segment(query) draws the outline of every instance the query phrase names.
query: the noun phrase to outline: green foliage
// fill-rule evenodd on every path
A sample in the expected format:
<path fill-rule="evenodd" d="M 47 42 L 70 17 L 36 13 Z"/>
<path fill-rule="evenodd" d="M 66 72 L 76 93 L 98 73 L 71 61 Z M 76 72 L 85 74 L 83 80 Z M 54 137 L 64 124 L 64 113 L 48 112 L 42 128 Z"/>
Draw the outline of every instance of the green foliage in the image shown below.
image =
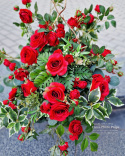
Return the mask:
<path fill-rule="evenodd" d="M 65 128 L 60 124 L 57 128 L 56 133 L 60 135 L 61 136 L 64 134 L 65 130 Z"/>
<path fill-rule="evenodd" d="M 96 133 L 93 133 L 88 137 L 92 140 L 97 140 L 100 135 Z"/>
<path fill-rule="evenodd" d="M 89 119 L 88 120 L 92 118 L 93 114 L 93 110 L 92 109 L 88 109 L 85 115 L 85 118 Z"/>
<path fill-rule="evenodd" d="M 106 18 L 109 20 L 115 19 L 114 18 L 114 16 L 113 15 L 110 15 Z"/>
<path fill-rule="evenodd" d="M 93 111 L 95 118 L 99 119 L 100 120 L 105 120 L 103 114 L 100 110 L 96 109 L 93 109 Z"/>
<path fill-rule="evenodd" d="M 93 75 L 96 74 L 101 74 L 104 78 L 104 74 L 102 70 L 97 68 L 96 68 L 93 74 Z"/>
<path fill-rule="evenodd" d="M 107 97 L 108 98 L 112 96 L 116 96 L 116 89 L 110 89 L 110 91 Z"/>
<path fill-rule="evenodd" d="M 111 104 L 117 107 L 120 107 L 124 105 L 123 103 L 119 98 L 115 97 L 111 96 L 113 97 L 109 97 L 109 99 L 108 99 Z"/>
<path fill-rule="evenodd" d="M 34 7 L 35 11 L 35 15 L 37 15 L 38 10 L 38 6 L 36 1 Z"/>
<path fill-rule="evenodd" d="M 112 54 L 108 54 L 107 56 L 106 54 L 105 60 L 109 60 L 113 58 L 115 56 Z"/>
<path fill-rule="evenodd" d="M 112 20 L 111 23 L 113 27 L 116 27 L 116 21 L 114 20 Z"/>
<path fill-rule="evenodd" d="M 84 23 L 88 23 L 90 20 L 91 19 L 90 16 L 86 16 L 84 20 Z"/>
<path fill-rule="evenodd" d="M 81 133 L 78 140 L 75 140 L 75 146 L 80 143 L 83 139 L 83 133 Z"/>
<path fill-rule="evenodd" d="M 115 76 L 111 76 L 110 83 L 109 84 L 113 86 L 115 86 L 119 85 L 120 81 L 119 82 L 119 77 Z"/>
<path fill-rule="evenodd" d="M 94 142 L 90 142 L 90 147 L 92 152 L 94 152 L 98 150 L 98 144 Z"/>
<path fill-rule="evenodd" d="M 103 67 L 104 63 L 104 60 L 103 59 L 99 59 L 98 62 L 98 68 L 99 68 Z"/>
<path fill-rule="evenodd" d="M 98 46 L 93 44 L 92 47 L 92 51 L 93 49 L 94 54 L 98 54 L 99 52 L 99 47 Z"/>
<path fill-rule="evenodd" d="M 101 5 L 99 7 L 100 9 L 100 11 L 103 15 L 105 12 L 105 7 Z"/>
<path fill-rule="evenodd" d="M 31 79 L 35 79 L 39 74 L 40 72 L 45 70 L 45 66 L 43 65 L 44 66 L 39 66 L 35 69 L 30 72 L 30 77 Z"/>
<path fill-rule="evenodd" d="M 17 114 L 14 110 L 10 109 L 9 114 L 10 119 L 14 122 L 16 122 L 17 118 Z"/>
<path fill-rule="evenodd" d="M 57 120 L 54 120 L 48 119 L 48 123 L 50 126 L 54 126 L 57 122 Z"/>
<path fill-rule="evenodd" d="M 108 29 L 110 25 L 108 21 L 106 21 L 105 24 L 105 28 Z"/>
<path fill-rule="evenodd" d="M 81 146 L 82 153 L 88 146 L 88 140 L 89 139 L 85 138 L 82 143 Z"/>
<path fill-rule="evenodd" d="M 52 53 L 48 53 L 47 52 L 40 54 L 37 59 L 39 60 L 37 61 L 38 65 L 42 66 L 46 64 L 48 61 L 48 59 L 51 54 Z"/>
<path fill-rule="evenodd" d="M 0 86 L 0 92 L 1 94 L 4 90 L 4 88 L 1 84 Z"/>
<path fill-rule="evenodd" d="M 112 72 L 113 68 L 113 67 L 112 63 L 108 62 L 106 64 L 106 69 L 108 72 Z"/>
<path fill-rule="evenodd" d="M 91 133 L 93 130 L 93 126 L 87 125 L 86 129 L 85 130 L 86 133 Z"/>
<path fill-rule="evenodd" d="M 110 115 L 112 111 L 112 107 L 109 102 L 105 101 L 104 100 L 104 105 L 103 105 L 107 112 L 108 116 Z"/>
<path fill-rule="evenodd" d="M 95 103 L 99 101 L 101 95 L 99 86 L 98 88 L 91 91 L 88 96 L 88 100 L 93 103 Z"/>

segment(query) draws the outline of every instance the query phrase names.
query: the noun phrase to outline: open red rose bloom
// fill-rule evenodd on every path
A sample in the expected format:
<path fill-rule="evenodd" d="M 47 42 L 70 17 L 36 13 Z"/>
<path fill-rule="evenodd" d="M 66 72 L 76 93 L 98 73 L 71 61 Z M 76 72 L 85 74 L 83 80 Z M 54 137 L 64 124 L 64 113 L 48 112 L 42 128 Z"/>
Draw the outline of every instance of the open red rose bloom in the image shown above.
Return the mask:
<path fill-rule="evenodd" d="M 89 142 L 92 151 L 97 151 L 98 146 L 97 143 L 92 141 L 98 139 L 99 135 L 98 133 L 87 134 L 93 131 L 95 119 L 104 120 L 110 116 L 112 108 L 112 105 L 119 107 L 123 105 L 122 101 L 116 97 L 116 89 L 110 89 L 110 85 L 115 86 L 119 85 L 119 78 L 124 74 L 120 71 L 116 72 L 121 68 L 118 63 L 114 58 L 113 52 L 103 45 L 100 47 L 93 42 L 98 39 L 97 35 L 101 28 L 100 24 L 98 22 L 102 21 L 104 16 L 108 16 L 107 20 L 111 21 L 112 14 L 110 17 L 110 10 L 104 9 L 104 6 L 98 5 L 94 8 L 98 16 L 93 16 L 93 4 L 89 9 L 85 9 L 84 13 L 80 10 L 76 10 L 75 15 L 66 21 L 62 15 L 65 8 L 61 12 L 57 11 L 60 2 L 56 1 L 52 1 L 55 8 L 51 14 L 46 14 L 43 16 L 38 13 L 38 7 L 36 2 L 35 5 L 35 12 L 30 11 L 31 0 L 22 0 L 22 2 L 26 8 L 24 9 L 19 9 L 20 24 L 15 23 L 23 30 L 22 35 L 27 35 L 28 41 L 24 47 L 20 46 L 20 58 L 21 62 L 10 59 L 5 51 L 0 51 L 1 57 L 0 59 L 6 67 L 11 73 L 8 78 L 4 79 L 4 83 L 12 88 L 7 99 L 0 103 L 0 113 L 1 123 L 11 130 L 14 133 L 10 134 L 18 133 L 21 128 L 22 134 L 18 135 L 18 140 L 23 141 L 32 138 L 37 138 L 39 132 L 35 130 L 33 125 L 40 120 L 39 124 L 44 121 L 47 123 L 47 129 L 40 133 L 47 133 L 51 134 L 56 133 L 59 138 L 56 145 L 50 150 L 55 151 L 59 151 L 63 156 L 68 154 L 69 140 L 75 141 L 75 145 L 80 144 L 83 152 L 87 147 Z M 39 23 L 34 32 L 31 26 L 36 19 Z M 65 140 L 62 137 L 65 131 L 68 131 L 69 139 Z M 112 26 L 116 26 L 115 20 L 112 21 Z M 107 71 L 107 75 L 103 74 L 103 70 Z M 5 117 L 8 123 L 4 124 L 5 120 Z M 65 28 L 66 26 L 70 29 L 69 30 Z M 117 77 L 113 75 L 117 73 Z"/>

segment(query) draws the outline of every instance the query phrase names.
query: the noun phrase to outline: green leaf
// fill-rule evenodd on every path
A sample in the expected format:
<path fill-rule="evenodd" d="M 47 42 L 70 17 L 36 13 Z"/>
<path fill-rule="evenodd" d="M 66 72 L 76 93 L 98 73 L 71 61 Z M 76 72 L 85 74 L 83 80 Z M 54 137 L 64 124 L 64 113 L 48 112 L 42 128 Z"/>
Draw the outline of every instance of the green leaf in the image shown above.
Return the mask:
<path fill-rule="evenodd" d="M 101 103 L 97 103 L 92 105 L 94 109 L 95 108 L 98 108 L 99 107 Z"/>
<path fill-rule="evenodd" d="M 3 108 L 1 108 L 1 113 L 7 114 L 6 113 L 8 112 Z"/>
<path fill-rule="evenodd" d="M 18 27 L 20 26 L 20 24 L 16 22 L 14 22 L 12 23 Z"/>
<path fill-rule="evenodd" d="M 95 103 L 99 101 L 101 95 L 99 86 L 98 88 L 93 90 L 90 92 L 88 97 L 89 101 Z"/>
<path fill-rule="evenodd" d="M 99 16 L 99 19 L 102 20 L 103 20 L 104 15 Z"/>
<path fill-rule="evenodd" d="M 106 64 L 106 69 L 108 72 L 112 72 L 113 68 L 113 67 L 112 63 L 108 62 Z"/>
<path fill-rule="evenodd" d="M 39 66 L 35 69 L 30 72 L 30 75 L 31 79 L 35 79 L 39 74 L 41 71 L 45 71 L 45 66 L 43 65 L 44 66 Z"/>
<path fill-rule="evenodd" d="M 116 21 L 114 20 L 112 20 L 111 23 L 113 27 L 116 27 Z"/>
<path fill-rule="evenodd" d="M 93 109 L 94 116 L 98 119 L 101 120 L 105 120 L 103 115 L 101 111 L 97 109 Z"/>
<path fill-rule="evenodd" d="M 111 104 L 117 107 L 120 107 L 124 105 L 123 103 L 119 98 L 115 97 L 109 97 L 109 99 L 108 99 Z"/>
<path fill-rule="evenodd" d="M 0 86 L 0 92 L 1 94 L 4 90 L 4 88 L 1 84 Z"/>
<path fill-rule="evenodd" d="M 89 9 L 89 13 L 92 11 L 93 7 L 92 3 Z"/>
<path fill-rule="evenodd" d="M 3 119 L 3 124 L 6 128 L 8 125 L 9 120 L 7 116 L 6 115 Z"/>
<path fill-rule="evenodd" d="M 17 116 L 16 112 L 11 109 L 9 112 L 10 119 L 15 122 L 16 122 L 17 118 Z"/>
<path fill-rule="evenodd" d="M 54 10 L 52 14 L 52 17 L 54 21 L 57 17 L 57 12 Z"/>
<path fill-rule="evenodd" d="M 95 54 L 99 53 L 99 47 L 98 46 L 93 44 L 92 47 L 92 49 L 94 53 Z"/>
<path fill-rule="evenodd" d="M 107 97 L 108 98 L 112 96 L 116 96 L 116 89 L 110 89 L 110 91 Z"/>
<path fill-rule="evenodd" d="M 81 146 L 82 153 L 88 146 L 88 142 L 87 138 L 85 138 L 82 143 Z"/>
<path fill-rule="evenodd" d="M 112 59 L 115 55 L 111 54 L 107 54 L 105 57 L 106 60 L 108 60 Z"/>
<path fill-rule="evenodd" d="M 36 15 L 38 11 L 38 6 L 36 1 L 34 6 L 35 12 Z"/>
<path fill-rule="evenodd" d="M 79 105 L 83 106 L 88 104 L 88 102 L 86 98 L 82 96 L 80 96 L 79 101 Z"/>
<path fill-rule="evenodd" d="M 112 107 L 108 102 L 104 101 L 104 108 L 106 109 L 108 116 L 110 115 L 112 111 Z"/>
<path fill-rule="evenodd" d="M 104 60 L 103 59 L 99 59 L 98 62 L 98 68 L 99 68 L 103 67 L 104 63 Z"/>
<path fill-rule="evenodd" d="M 54 126 L 57 122 L 57 120 L 54 120 L 48 119 L 48 124 L 52 126 Z"/>
<path fill-rule="evenodd" d="M 93 126 L 88 125 L 85 130 L 86 133 L 91 133 L 93 130 Z"/>
<path fill-rule="evenodd" d="M 99 50 L 99 54 L 102 54 L 104 52 L 105 48 L 105 46 L 102 46 Z"/>
<path fill-rule="evenodd" d="M 44 17 L 40 14 L 37 14 L 37 18 L 38 20 L 42 20 L 43 18 Z"/>
<path fill-rule="evenodd" d="M 42 28 L 37 31 L 39 32 L 48 32 L 47 29 Z"/>
<path fill-rule="evenodd" d="M 46 64 L 48 61 L 48 59 L 51 54 L 52 53 L 48 53 L 47 52 L 40 54 L 37 59 L 39 60 L 37 61 L 38 65 L 42 66 Z"/>
<path fill-rule="evenodd" d="M 12 122 L 10 124 L 9 123 L 7 128 L 9 128 L 9 129 L 13 127 L 15 124 L 16 123 Z"/>
<path fill-rule="evenodd" d="M 15 132 L 19 132 L 20 128 L 21 127 L 19 122 L 17 122 L 14 126 L 14 128 Z"/>
<path fill-rule="evenodd" d="M 81 133 L 78 140 L 75 140 L 75 146 L 80 143 L 83 139 L 83 133 Z"/>
<path fill-rule="evenodd" d="M 96 74 L 101 74 L 104 78 L 104 74 L 102 70 L 97 68 L 96 68 L 93 74 L 93 75 Z"/>
<path fill-rule="evenodd" d="M 98 149 L 98 144 L 94 142 L 90 142 L 90 147 L 92 152 L 99 150 Z"/>
<path fill-rule="evenodd" d="M 93 133 L 88 137 L 92 140 L 97 140 L 100 135 L 96 133 Z"/>
<path fill-rule="evenodd" d="M 106 18 L 109 20 L 115 19 L 114 18 L 114 16 L 113 15 L 110 15 Z"/>
<path fill-rule="evenodd" d="M 4 84 L 9 87 L 14 87 L 14 85 L 13 80 L 9 80 L 7 76 L 6 78 L 3 79 Z"/>
<path fill-rule="evenodd" d="M 108 21 L 106 21 L 105 24 L 105 28 L 108 29 L 110 25 Z"/>
<path fill-rule="evenodd" d="M 24 115 L 20 115 L 18 119 L 19 122 L 21 122 L 25 120 L 26 116 Z"/>
<path fill-rule="evenodd" d="M 57 128 L 57 132 L 61 137 L 63 135 L 65 131 L 64 127 L 60 124 Z"/>
<path fill-rule="evenodd" d="M 94 110 L 91 109 L 87 110 L 85 117 L 88 119 L 91 119 L 93 115 L 93 111 Z"/>
<path fill-rule="evenodd" d="M 1 113 L 0 114 L 0 118 L 4 118 L 6 115 L 7 114 Z"/>
<path fill-rule="evenodd" d="M 44 20 L 41 20 L 39 23 L 39 24 L 44 25 L 46 24 Z"/>
<path fill-rule="evenodd" d="M 53 130 L 51 129 L 44 129 L 43 131 L 39 132 L 39 134 L 44 134 L 49 133 Z"/>
<path fill-rule="evenodd" d="M 111 76 L 110 83 L 109 84 L 113 86 L 115 86 L 119 85 L 120 82 L 118 77 L 116 76 Z"/>
<path fill-rule="evenodd" d="M 88 10 L 85 8 L 84 10 L 84 14 L 87 15 L 88 14 Z"/>
<path fill-rule="evenodd" d="M 90 34 L 93 39 L 97 40 L 98 38 L 97 33 L 96 33 L 92 31 L 91 30 Z"/>
<path fill-rule="evenodd" d="M 49 22 L 50 16 L 47 12 L 44 16 L 44 18 L 47 22 L 48 20 Z"/>
<path fill-rule="evenodd" d="M 105 7 L 101 5 L 99 7 L 100 9 L 100 11 L 103 15 L 105 12 Z"/>
<path fill-rule="evenodd" d="M 50 83 L 54 82 L 54 78 L 52 77 L 48 77 L 40 86 L 40 88 L 45 88 L 50 85 Z"/>
<path fill-rule="evenodd" d="M 21 80 L 14 79 L 13 82 L 15 86 L 21 86 L 21 84 L 24 84 L 24 81 L 19 81 Z"/>
<path fill-rule="evenodd" d="M 105 16 L 108 16 L 110 11 L 110 8 L 108 8 L 105 13 Z"/>
<path fill-rule="evenodd" d="M 91 17 L 90 16 L 86 16 L 85 20 L 84 18 L 84 23 L 88 23 L 90 21 Z"/>
<path fill-rule="evenodd" d="M 108 117 L 109 116 L 105 108 L 101 106 L 99 106 L 98 109 L 103 115 L 104 117 Z"/>
<path fill-rule="evenodd" d="M 12 129 L 9 129 L 9 137 L 10 137 L 14 134 L 15 134 L 14 128 L 10 128 Z"/>

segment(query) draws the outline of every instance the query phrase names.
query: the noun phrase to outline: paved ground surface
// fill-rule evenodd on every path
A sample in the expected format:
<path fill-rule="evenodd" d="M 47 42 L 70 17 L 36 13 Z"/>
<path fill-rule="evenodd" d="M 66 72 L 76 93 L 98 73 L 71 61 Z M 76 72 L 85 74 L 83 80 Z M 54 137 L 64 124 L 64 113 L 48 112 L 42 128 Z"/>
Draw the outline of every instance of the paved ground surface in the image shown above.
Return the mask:
<path fill-rule="evenodd" d="M 125 1 L 121 0 L 111 0 L 113 1 L 105 0 L 76 0 L 78 1 L 72 0 L 68 0 L 67 10 L 65 11 L 64 15 L 67 19 L 74 15 L 76 8 L 79 9 L 84 10 L 84 7 L 89 7 L 92 2 L 94 6 L 99 3 L 107 7 L 113 5 L 115 9 L 113 13 L 115 15 L 117 23 L 117 29 L 111 28 L 106 31 L 101 32 L 99 35 L 99 40 L 98 45 L 106 45 L 108 49 L 111 49 L 116 54 L 117 60 L 124 62 L 125 60 L 125 51 L 124 53 L 125 45 L 125 20 L 124 16 L 125 12 L 124 5 L 125 7 Z M 117 111 L 113 112 L 110 120 L 107 120 L 108 123 L 105 126 L 104 122 L 97 123 L 95 130 L 99 132 L 101 136 L 98 140 L 99 148 L 98 152 L 94 153 L 90 152 L 89 148 L 83 153 L 80 152 L 80 147 L 78 147 L 77 152 L 77 156 L 83 156 L 81 155 L 90 156 L 121 156 L 125 155 L 125 130 L 124 132 L 125 126 L 125 110 L 120 110 L 122 111 Z M 12 9 L 14 5 L 19 5 L 23 8 L 25 6 L 21 5 L 21 0 L 16 1 L 14 0 L 9 1 L 7 0 L 0 0 L 0 48 L 4 47 L 7 52 L 8 53 L 14 56 L 20 53 L 17 46 L 21 44 L 25 46 L 26 42 L 26 37 L 22 38 L 20 35 L 21 31 L 11 23 L 15 22 L 19 22 L 18 13 L 14 12 Z M 30 142 L 30 141 L 23 143 L 17 142 L 17 135 L 16 135 L 9 139 L 8 130 L 2 129 L 0 131 L 0 156 L 22 156 L 20 155 L 29 156 L 49 156 L 48 150 L 54 143 L 52 139 L 47 135 L 41 135 L 38 141 L 34 141 Z M 40 9 L 39 12 L 43 14 L 49 11 L 49 0 L 45 1 L 46 0 L 37 0 Z M 118 88 L 118 92 L 117 95 L 121 96 L 125 96 L 125 90 L 124 83 L 125 77 L 121 78 L 121 83 Z M 4 92 L 0 96 L 0 101 L 5 99 L 8 97 L 7 94 L 11 89 L 6 88 Z M 8 72 L 5 71 L 5 67 L 0 66 L 0 76 L 8 76 Z M 70 150 L 70 155 L 68 156 L 73 156 L 74 149 L 74 145 L 75 144 L 71 143 Z M 46 124 L 36 125 L 38 130 L 42 130 Z M 35 31 L 38 25 L 36 22 L 33 26 Z M 34 4 L 36 0 L 32 0 Z M 124 64 L 123 67 L 124 72 L 125 70 Z M 64 137 L 68 139 L 67 135 Z M 107 125 L 109 128 L 105 128 Z M 33 12 L 33 6 L 32 9 Z M 118 128 L 118 130 L 115 129 Z"/>

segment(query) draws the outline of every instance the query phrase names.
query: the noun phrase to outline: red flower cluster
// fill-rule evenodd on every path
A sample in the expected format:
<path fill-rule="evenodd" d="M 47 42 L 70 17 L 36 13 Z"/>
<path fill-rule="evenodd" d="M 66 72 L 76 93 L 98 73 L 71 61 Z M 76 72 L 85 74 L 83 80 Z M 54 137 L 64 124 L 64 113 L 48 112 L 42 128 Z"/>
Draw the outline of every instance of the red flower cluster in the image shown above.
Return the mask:
<path fill-rule="evenodd" d="M 27 3 L 31 3 L 31 0 L 22 0 L 22 4 L 26 5 Z"/>
<path fill-rule="evenodd" d="M 74 59 L 72 55 L 70 54 L 68 54 L 64 57 L 65 59 L 68 63 L 70 66 L 72 62 L 73 64 L 74 60 Z"/>
<path fill-rule="evenodd" d="M 83 127 L 82 129 L 81 122 L 78 120 L 73 120 L 69 125 L 69 131 L 72 135 L 69 136 L 70 140 L 75 141 L 73 140 L 78 140 L 79 135 L 83 132 Z"/>
<path fill-rule="evenodd" d="M 100 102 L 101 100 L 102 102 L 109 93 L 109 88 L 108 81 L 109 83 L 109 78 L 103 78 L 103 76 L 99 74 L 95 74 L 91 77 L 93 77 L 92 84 L 90 90 L 91 91 L 99 87 L 101 92 Z"/>
<path fill-rule="evenodd" d="M 105 49 L 103 53 L 101 55 L 104 57 L 109 54 L 111 54 L 111 51 L 107 49 Z M 90 55 L 94 55 L 95 56 L 100 54 L 95 54 L 91 48 Z"/>
<path fill-rule="evenodd" d="M 77 89 L 73 89 L 75 90 L 70 91 L 70 98 L 73 99 L 78 99 L 80 97 L 80 93 Z"/>
<path fill-rule="evenodd" d="M 13 71 L 15 70 L 16 64 L 17 63 L 11 63 L 9 60 L 5 59 L 3 64 L 7 67 L 9 67 L 10 70 Z"/>
<path fill-rule="evenodd" d="M 76 88 L 77 87 L 81 89 L 82 89 L 86 88 L 87 84 L 87 82 L 86 81 L 82 81 L 78 79 L 80 78 L 75 78 L 74 85 L 73 87 Z"/>
<path fill-rule="evenodd" d="M 10 101 L 8 106 L 12 108 L 10 109 L 14 109 L 13 110 L 17 108 L 18 107 L 14 106 L 16 105 L 11 102 Z"/>
<path fill-rule="evenodd" d="M 68 142 L 66 142 L 62 145 L 58 145 L 58 147 L 59 147 L 61 151 L 63 151 L 68 150 L 66 149 L 70 146 L 68 146 Z"/>
<path fill-rule="evenodd" d="M 24 78 L 28 78 L 27 77 L 29 74 L 30 73 L 26 70 L 21 68 L 17 68 L 19 69 L 15 70 L 14 74 L 16 79 L 22 81 L 24 81 Z"/>
<path fill-rule="evenodd" d="M 58 38 L 64 38 L 65 37 L 65 33 L 64 26 L 63 24 L 59 24 L 57 25 L 58 29 L 56 31 Z"/>

